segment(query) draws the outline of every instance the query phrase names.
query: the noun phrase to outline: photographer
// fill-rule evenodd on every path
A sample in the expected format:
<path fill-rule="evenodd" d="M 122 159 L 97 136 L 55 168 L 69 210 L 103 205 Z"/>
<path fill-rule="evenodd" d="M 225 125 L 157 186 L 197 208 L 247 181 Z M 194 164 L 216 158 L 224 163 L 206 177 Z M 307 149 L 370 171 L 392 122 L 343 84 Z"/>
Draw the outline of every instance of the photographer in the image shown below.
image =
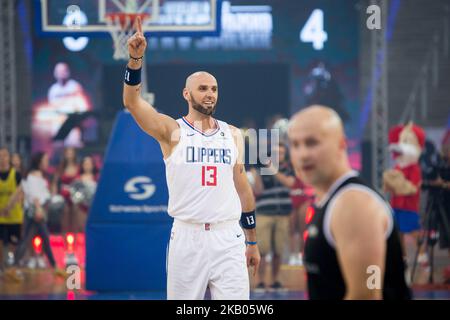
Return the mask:
<path fill-rule="evenodd" d="M 449 249 L 449 257 L 450 255 L 450 230 L 448 229 L 449 225 L 450 217 L 450 131 L 448 131 L 443 141 L 441 154 L 442 158 L 438 167 L 438 176 L 436 180 L 430 183 L 439 189 L 440 189 L 441 199 L 440 203 L 443 210 L 443 214 L 440 219 L 444 221 L 439 221 L 440 247 L 444 249 Z"/>
<path fill-rule="evenodd" d="M 424 203 L 425 208 L 424 224 L 426 230 L 437 230 L 439 235 L 438 238 L 440 248 L 449 250 L 449 258 L 450 256 L 450 166 L 450 131 L 448 131 L 442 143 L 440 155 L 432 144 L 427 145 L 422 162 L 422 167 L 424 174 L 424 179 L 422 187 L 423 191 L 426 196 Z M 447 282 L 450 281 L 450 265 L 444 273 Z"/>
<path fill-rule="evenodd" d="M 447 130 L 447 133 L 443 141 L 442 148 L 442 156 L 443 160 L 440 167 L 438 183 L 439 183 L 443 190 L 443 206 L 447 223 L 447 228 L 450 220 L 450 130 Z M 448 254 L 450 258 L 450 230 L 448 229 L 443 233 L 441 231 L 441 240 L 440 244 L 441 248 L 445 248 L 448 249 Z M 445 282 L 450 284 L 450 265 L 445 268 L 444 273 Z"/>

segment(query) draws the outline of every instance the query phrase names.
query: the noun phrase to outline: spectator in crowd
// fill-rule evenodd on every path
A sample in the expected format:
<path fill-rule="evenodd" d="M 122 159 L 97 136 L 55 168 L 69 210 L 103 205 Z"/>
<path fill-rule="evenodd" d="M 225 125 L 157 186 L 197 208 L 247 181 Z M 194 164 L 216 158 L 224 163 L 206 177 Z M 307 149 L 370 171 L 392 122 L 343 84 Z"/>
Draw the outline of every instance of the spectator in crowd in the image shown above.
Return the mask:
<path fill-rule="evenodd" d="M 85 232 L 85 228 L 86 224 L 87 216 L 91 202 L 96 190 L 98 178 L 98 170 L 95 164 L 94 160 L 91 156 L 87 156 L 82 159 L 80 170 L 80 174 L 76 181 L 82 182 L 83 190 L 83 198 L 80 202 L 75 205 L 77 213 L 76 215 L 78 219 L 77 224 L 76 232 Z"/>
<path fill-rule="evenodd" d="M 23 183 L 23 187 L 25 198 L 26 224 L 24 234 L 24 238 L 17 250 L 16 257 L 16 264 L 18 264 L 32 240 L 34 236 L 39 235 L 42 239 L 43 250 L 47 257 L 50 264 L 54 271 L 55 275 L 60 276 L 65 276 L 65 272 L 58 268 L 50 245 L 50 234 L 46 225 L 47 217 L 47 208 L 51 195 L 48 182 L 45 176 L 48 165 L 49 158 L 47 154 L 42 152 L 37 152 L 32 158 L 30 168 L 27 177 Z"/>
<path fill-rule="evenodd" d="M 278 171 L 272 162 L 267 168 L 271 171 L 272 175 L 260 175 L 256 169 L 252 169 L 255 182 L 254 189 L 257 196 L 256 202 L 257 222 L 257 231 L 261 255 L 262 258 L 259 270 L 259 282 L 255 291 L 265 291 L 266 287 L 264 279 L 266 268 L 266 263 L 264 258 L 271 252 L 271 284 L 270 289 L 276 291 L 283 290 L 279 275 L 280 268 L 284 251 L 288 242 L 289 228 L 289 219 L 292 209 L 290 194 L 290 190 L 296 181 L 288 159 L 288 152 L 287 148 L 283 143 L 273 147 L 272 152 L 277 152 L 279 157 L 279 166 Z"/>
<path fill-rule="evenodd" d="M 16 170 L 16 172 L 20 173 L 22 177 L 25 175 L 25 170 L 21 155 L 18 153 L 13 153 L 11 157 L 11 163 L 12 167 Z"/>
<path fill-rule="evenodd" d="M 80 174 L 76 151 L 73 147 L 64 148 L 63 156 L 58 168 L 54 176 L 52 184 L 52 194 L 61 194 L 65 200 L 65 204 L 61 224 L 62 231 L 67 243 L 67 238 L 72 234 L 77 231 L 77 224 L 79 220 L 77 216 L 78 214 L 72 201 L 70 194 L 70 187 Z M 78 260 L 73 252 L 66 252 L 65 261 L 67 265 L 74 265 L 78 264 Z"/>
<path fill-rule="evenodd" d="M 25 168 L 24 164 L 23 163 L 21 155 L 18 153 L 13 153 L 11 157 L 11 164 L 14 169 L 15 169 L 17 173 L 19 173 L 21 177 L 24 177 L 26 175 Z M 19 201 L 22 205 L 23 206 L 24 197 L 23 192 L 21 192 Z M 23 228 L 23 223 L 22 225 L 22 230 Z"/>
<path fill-rule="evenodd" d="M 436 191 L 437 195 L 440 200 L 440 206 L 436 209 L 441 211 L 437 213 L 438 228 L 439 232 L 439 244 L 441 249 L 447 249 L 450 258 L 450 184 L 450 128 L 446 133 L 442 142 L 441 157 L 442 159 L 439 164 L 438 171 L 438 178 L 432 182 L 433 186 L 437 187 Z M 450 265 L 444 269 L 444 282 L 450 285 Z"/>
<path fill-rule="evenodd" d="M 21 202 L 22 196 L 22 191 L 21 182 L 22 178 L 21 174 L 14 169 L 11 165 L 10 153 L 9 153 L 8 149 L 2 147 L 0 150 L 0 275 L 5 268 L 5 263 L 4 258 L 5 254 L 4 250 L 6 249 L 8 258 L 6 264 L 11 265 L 14 263 L 14 255 L 13 253 L 21 237 L 21 228 L 23 221 L 23 210 Z M 6 275 L 11 277 L 15 280 L 21 280 L 15 272 L 9 272 Z"/>

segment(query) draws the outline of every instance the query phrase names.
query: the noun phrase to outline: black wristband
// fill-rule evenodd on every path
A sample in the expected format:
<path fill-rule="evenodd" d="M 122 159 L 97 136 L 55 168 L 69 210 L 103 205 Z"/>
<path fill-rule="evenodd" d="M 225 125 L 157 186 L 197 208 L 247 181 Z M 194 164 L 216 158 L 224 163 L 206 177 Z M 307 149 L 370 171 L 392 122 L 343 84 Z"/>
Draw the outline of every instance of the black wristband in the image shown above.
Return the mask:
<path fill-rule="evenodd" d="M 134 86 L 139 85 L 141 82 L 141 68 L 137 69 L 132 69 L 127 66 L 125 73 L 124 81 L 126 85 Z"/>
<path fill-rule="evenodd" d="M 240 221 L 241 223 L 242 228 L 247 229 L 253 229 L 256 227 L 256 223 L 255 210 L 248 212 L 242 212 Z"/>
<path fill-rule="evenodd" d="M 137 62 L 141 61 L 141 59 L 142 61 L 144 56 L 139 57 L 137 58 L 133 57 L 130 55 L 129 54 L 129 58 Z"/>

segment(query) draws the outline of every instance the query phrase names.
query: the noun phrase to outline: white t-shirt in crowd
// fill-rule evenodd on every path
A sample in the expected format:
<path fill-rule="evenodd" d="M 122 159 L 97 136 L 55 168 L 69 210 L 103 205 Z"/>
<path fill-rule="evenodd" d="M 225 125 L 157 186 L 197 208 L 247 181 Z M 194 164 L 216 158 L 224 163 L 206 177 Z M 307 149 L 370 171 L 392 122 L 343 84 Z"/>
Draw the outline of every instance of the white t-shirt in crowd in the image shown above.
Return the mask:
<path fill-rule="evenodd" d="M 48 187 L 48 183 L 46 179 L 37 175 L 29 174 L 26 179 L 22 180 L 22 187 L 24 192 L 25 198 L 25 207 L 29 207 L 33 203 L 36 198 L 42 206 L 50 199 L 51 195 L 50 191 Z"/>

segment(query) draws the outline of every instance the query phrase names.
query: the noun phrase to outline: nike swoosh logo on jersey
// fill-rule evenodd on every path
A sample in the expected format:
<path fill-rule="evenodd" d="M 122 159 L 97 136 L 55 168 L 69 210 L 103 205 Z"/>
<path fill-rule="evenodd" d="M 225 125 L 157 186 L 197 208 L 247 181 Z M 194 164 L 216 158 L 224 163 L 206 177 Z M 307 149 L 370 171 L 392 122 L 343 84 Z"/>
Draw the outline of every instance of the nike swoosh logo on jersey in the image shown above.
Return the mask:
<path fill-rule="evenodd" d="M 237 234 L 237 238 L 241 237 L 242 235 L 243 234 L 239 234 L 238 236 Z"/>
<path fill-rule="evenodd" d="M 187 134 L 187 136 L 192 136 L 196 134 L 194 133 L 190 134 Z"/>

